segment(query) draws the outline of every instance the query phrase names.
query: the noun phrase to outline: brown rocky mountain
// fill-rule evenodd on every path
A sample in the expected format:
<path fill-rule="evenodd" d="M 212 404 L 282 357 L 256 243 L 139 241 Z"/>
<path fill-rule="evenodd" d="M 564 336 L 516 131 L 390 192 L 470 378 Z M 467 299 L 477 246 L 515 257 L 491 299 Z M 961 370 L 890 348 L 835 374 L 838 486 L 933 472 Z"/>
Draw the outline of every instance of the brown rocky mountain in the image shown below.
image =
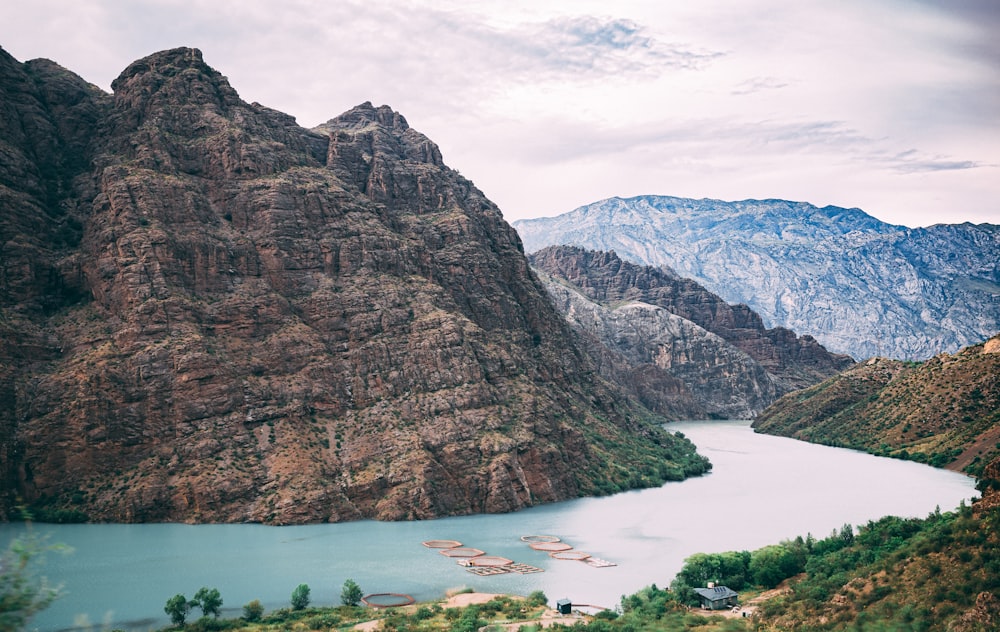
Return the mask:
<path fill-rule="evenodd" d="M 602 380 L 528 265 L 519 238 L 481 191 L 443 164 L 439 149 L 388 107 L 360 106 L 310 131 L 285 114 L 242 101 L 224 77 L 205 64 L 198 50 L 177 48 L 131 63 L 106 94 L 50 61 L 18 62 L 0 50 L 0 478 L 0 511 L 22 500 L 44 515 L 116 521 L 253 521 L 291 523 L 365 518 L 398 519 L 513 510 L 533 504 L 657 483 L 703 472 L 707 465 L 688 442 L 660 429 L 649 412 Z"/>
<path fill-rule="evenodd" d="M 818 383 L 854 363 L 848 356 L 829 353 L 812 338 L 781 328 L 765 329 L 759 316 L 744 305 L 731 305 L 692 280 L 679 277 L 668 269 L 637 265 L 623 261 L 613 252 L 597 252 L 569 246 L 552 246 L 528 256 L 533 266 L 550 280 L 548 286 L 557 306 L 598 351 L 594 354 L 603 373 L 616 382 L 632 386 L 633 394 L 651 409 L 673 418 L 751 418 L 787 392 Z"/>
<path fill-rule="evenodd" d="M 811 388 L 787 395 L 761 414 L 754 424 L 756 431 L 857 449 L 882 455 L 915 460 L 993 480 L 997 479 L 997 463 L 1000 458 L 1000 339 L 999 335 L 981 344 L 969 346 L 955 354 L 944 353 L 920 363 L 873 358 Z M 992 469 L 984 475 L 984 469 L 992 461 Z"/>

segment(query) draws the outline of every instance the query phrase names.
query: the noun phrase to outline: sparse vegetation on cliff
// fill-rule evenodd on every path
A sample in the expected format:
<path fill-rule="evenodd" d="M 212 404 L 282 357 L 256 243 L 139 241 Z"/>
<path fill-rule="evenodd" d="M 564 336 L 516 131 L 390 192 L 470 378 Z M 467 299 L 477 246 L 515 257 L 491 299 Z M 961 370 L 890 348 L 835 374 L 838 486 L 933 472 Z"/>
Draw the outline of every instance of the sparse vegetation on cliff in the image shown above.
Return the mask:
<path fill-rule="evenodd" d="M 979 476 L 985 465 L 1000 454 L 1000 339 L 999 335 L 982 344 L 971 346 L 953 355 L 941 354 L 924 362 L 906 362 L 876 358 L 856 366 L 816 386 L 787 395 L 764 411 L 754 423 L 755 430 L 830 445 L 863 450 L 874 454 L 918 461 Z"/>

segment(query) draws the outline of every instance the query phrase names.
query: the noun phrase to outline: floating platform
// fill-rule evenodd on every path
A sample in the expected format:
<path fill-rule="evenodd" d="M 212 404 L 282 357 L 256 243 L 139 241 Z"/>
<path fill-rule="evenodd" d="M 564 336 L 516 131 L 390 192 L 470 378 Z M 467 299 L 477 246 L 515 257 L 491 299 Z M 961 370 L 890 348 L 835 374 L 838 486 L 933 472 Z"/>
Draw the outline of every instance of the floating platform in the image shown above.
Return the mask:
<path fill-rule="evenodd" d="M 373 593 L 365 596 L 361 598 L 362 603 L 371 608 L 389 608 L 405 606 L 415 603 L 415 599 L 411 596 L 407 594 L 395 593 Z"/>
<path fill-rule="evenodd" d="M 499 567 L 508 566 L 514 563 L 513 560 L 497 556 L 492 556 L 482 555 L 468 561 L 470 566 L 481 567 Z"/>
<path fill-rule="evenodd" d="M 466 568 L 467 572 L 471 573 L 478 576 L 491 576 L 505 574 L 511 572 L 506 568 L 501 566 L 499 567 L 470 567 Z"/>
<path fill-rule="evenodd" d="M 562 542 L 534 542 L 529 544 L 530 548 L 541 551 L 550 552 L 568 551 L 574 548 L 570 545 Z"/>
<path fill-rule="evenodd" d="M 486 553 L 481 550 L 469 547 L 456 547 L 438 550 L 440 554 L 448 557 L 459 558 L 474 558 L 482 556 Z"/>
<path fill-rule="evenodd" d="M 520 537 L 521 541 L 529 543 L 541 543 L 545 542 L 552 543 L 560 542 L 561 540 L 559 537 L 550 535 L 526 535 Z"/>
<path fill-rule="evenodd" d="M 590 553 L 574 550 L 567 550 L 563 551 L 554 551 L 548 554 L 551 558 L 562 560 L 571 560 L 584 561 L 591 557 Z"/>
<path fill-rule="evenodd" d="M 450 549 L 463 546 L 461 542 L 454 540 L 448 540 L 440 539 L 438 540 L 431 540 L 422 542 L 423 546 L 435 549 Z"/>
<path fill-rule="evenodd" d="M 592 557 L 590 557 L 581 561 L 593 567 L 601 568 L 618 566 L 617 564 L 603 559 Z"/>
<path fill-rule="evenodd" d="M 524 563 L 519 563 L 504 557 L 486 555 L 482 550 L 464 546 L 458 540 L 435 539 L 422 542 L 423 546 L 433 549 L 437 549 L 440 554 L 452 558 L 456 558 L 457 564 L 465 568 L 468 572 L 481 576 L 499 575 L 508 573 L 527 574 L 544 572 L 544 569 Z M 536 535 L 534 536 L 523 536 L 522 540 L 530 543 L 532 547 L 539 546 L 550 547 L 549 550 L 555 550 L 559 551 L 573 548 L 568 545 L 560 544 L 558 536 Z M 390 592 L 372 596 L 391 600 L 394 596 Z M 396 607 L 396 603 L 391 605 L 373 605 L 373 607 Z M 569 559 L 581 559 L 575 557 Z"/>
<path fill-rule="evenodd" d="M 491 576 L 511 573 L 522 574 L 528 574 L 544 572 L 544 569 L 522 563 L 510 563 L 510 564 L 499 566 L 477 566 L 469 564 L 463 564 L 467 571 L 478 576 Z"/>
<path fill-rule="evenodd" d="M 544 569 L 523 563 L 515 563 L 508 566 L 511 572 L 522 574 L 528 574 L 544 572 Z"/>

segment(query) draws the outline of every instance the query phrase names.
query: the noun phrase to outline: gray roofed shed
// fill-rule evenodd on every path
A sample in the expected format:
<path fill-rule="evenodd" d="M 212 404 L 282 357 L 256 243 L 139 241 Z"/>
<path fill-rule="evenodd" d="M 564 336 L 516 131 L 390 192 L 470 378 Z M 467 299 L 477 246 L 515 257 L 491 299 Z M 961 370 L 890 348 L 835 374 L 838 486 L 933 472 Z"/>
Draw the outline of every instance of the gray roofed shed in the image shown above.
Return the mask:
<path fill-rule="evenodd" d="M 702 608 L 714 610 L 724 609 L 738 605 L 738 593 L 725 586 L 717 586 L 709 588 L 698 588 L 694 589 L 700 599 Z"/>

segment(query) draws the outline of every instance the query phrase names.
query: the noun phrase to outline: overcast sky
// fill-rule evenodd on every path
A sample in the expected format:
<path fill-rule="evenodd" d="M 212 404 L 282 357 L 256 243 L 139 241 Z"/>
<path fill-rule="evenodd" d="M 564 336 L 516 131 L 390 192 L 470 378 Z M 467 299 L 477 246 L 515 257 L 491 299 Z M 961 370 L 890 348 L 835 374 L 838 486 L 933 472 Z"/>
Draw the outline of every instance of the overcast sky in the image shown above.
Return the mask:
<path fill-rule="evenodd" d="M 607 197 L 655 194 L 717 199 L 779 198 L 860 208 L 886 222 L 914 226 L 963 221 L 1000 223 L 1000 4 L 994 0 L 501 0 L 186 0 L 4 0 L 0 6 L 0 46 L 20 61 L 48 57 L 104 89 L 130 62 L 159 50 L 181 46 L 201 48 L 207 63 L 226 75 L 242 97 L 291 114 L 309 128 L 365 101 L 391 106 L 440 146 L 446 163 L 474 181 L 510 220 L 559 214 Z"/>

